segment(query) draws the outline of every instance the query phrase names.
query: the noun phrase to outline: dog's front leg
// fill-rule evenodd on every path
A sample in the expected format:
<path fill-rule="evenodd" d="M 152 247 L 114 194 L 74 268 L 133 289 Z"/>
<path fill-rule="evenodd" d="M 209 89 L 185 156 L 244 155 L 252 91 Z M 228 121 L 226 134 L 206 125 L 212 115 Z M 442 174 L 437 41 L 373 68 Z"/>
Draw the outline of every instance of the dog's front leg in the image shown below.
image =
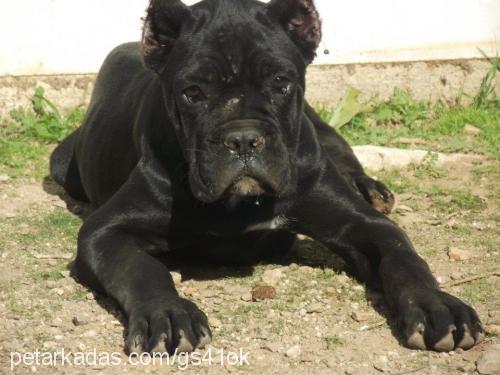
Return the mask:
<path fill-rule="evenodd" d="M 295 231 L 303 233 L 321 242 L 344 257 L 362 280 L 377 279 L 381 282 L 387 302 L 397 315 L 407 345 L 412 348 L 450 351 L 457 347 L 468 349 L 481 340 L 483 333 L 480 321 L 475 311 L 457 298 L 440 290 L 425 261 L 417 254 L 405 233 L 394 223 L 350 190 L 340 177 L 334 166 L 329 165 L 324 171 L 313 189 L 299 200 L 290 214 L 290 222 L 295 223 Z"/>
<path fill-rule="evenodd" d="M 128 317 L 128 330 L 126 345 L 129 353 L 156 352 L 191 351 L 210 342 L 211 335 L 206 316 L 194 303 L 179 296 L 175 288 L 173 280 L 165 265 L 150 254 L 150 250 L 155 250 L 162 238 L 166 238 L 170 217 L 170 200 L 168 196 L 168 183 L 164 181 L 153 181 L 159 178 L 137 168 L 119 192 L 87 219 L 79 233 L 78 250 L 75 268 L 78 279 L 89 286 L 100 289 L 117 301 Z"/>

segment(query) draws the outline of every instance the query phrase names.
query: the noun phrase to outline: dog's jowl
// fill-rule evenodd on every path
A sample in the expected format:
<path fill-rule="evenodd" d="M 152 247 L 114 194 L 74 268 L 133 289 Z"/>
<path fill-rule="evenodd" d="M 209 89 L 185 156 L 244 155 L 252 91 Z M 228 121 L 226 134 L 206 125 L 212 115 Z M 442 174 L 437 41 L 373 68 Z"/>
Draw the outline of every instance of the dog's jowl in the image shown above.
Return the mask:
<path fill-rule="evenodd" d="M 93 209 L 80 230 L 74 272 L 80 282 L 115 299 L 129 318 L 126 345 L 130 352 L 159 351 L 191 351 L 212 341 L 207 317 L 194 303 L 179 296 L 165 264 L 156 254 L 188 251 L 196 257 L 217 259 L 236 264 L 289 250 L 297 233 L 308 235 L 343 257 L 359 280 L 382 287 L 388 305 L 398 318 L 402 336 L 409 347 L 442 351 L 472 347 L 484 334 L 476 312 L 458 299 L 440 290 L 425 261 L 419 257 L 405 233 L 386 216 L 394 204 L 394 196 L 384 185 L 366 176 L 348 144 L 316 115 L 304 99 L 306 67 L 312 62 L 321 38 L 321 21 L 312 0 L 273 0 L 266 4 L 255 0 L 206 0 L 189 7 L 178 0 L 152 0 L 147 11 L 141 43 L 122 44 L 110 53 L 100 71 L 83 125 L 57 147 L 51 158 L 51 176 L 75 199 L 87 202 Z"/>

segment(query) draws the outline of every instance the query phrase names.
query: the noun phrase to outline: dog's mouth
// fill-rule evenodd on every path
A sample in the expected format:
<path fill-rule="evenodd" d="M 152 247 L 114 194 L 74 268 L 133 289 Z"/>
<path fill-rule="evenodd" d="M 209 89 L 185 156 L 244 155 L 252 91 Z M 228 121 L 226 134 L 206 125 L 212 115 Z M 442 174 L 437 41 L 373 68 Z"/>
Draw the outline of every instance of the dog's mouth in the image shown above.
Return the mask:
<path fill-rule="evenodd" d="M 245 175 L 239 177 L 229 186 L 228 191 L 230 194 L 234 194 L 242 196 L 258 196 L 272 193 L 272 188 L 264 182 L 260 181 L 254 177 Z"/>

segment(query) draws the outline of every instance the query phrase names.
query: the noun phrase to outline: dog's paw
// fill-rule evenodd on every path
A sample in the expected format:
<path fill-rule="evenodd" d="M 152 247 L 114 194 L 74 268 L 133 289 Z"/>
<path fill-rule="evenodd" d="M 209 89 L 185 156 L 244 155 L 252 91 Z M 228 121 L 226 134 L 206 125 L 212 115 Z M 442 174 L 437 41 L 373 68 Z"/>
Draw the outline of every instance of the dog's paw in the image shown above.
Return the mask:
<path fill-rule="evenodd" d="M 187 352 L 191 352 L 198 348 L 202 348 L 211 342 L 211 333 L 206 315 L 192 302 L 179 297 L 159 301 L 157 300 L 141 304 L 130 314 L 126 344 L 129 353 L 141 353 L 146 352 L 161 353 Z"/>
<path fill-rule="evenodd" d="M 365 175 L 362 175 L 355 178 L 355 184 L 365 199 L 367 201 L 372 204 L 373 207 L 380 212 L 385 214 L 389 214 L 394 207 L 395 203 L 395 198 L 393 194 L 384 184 L 369 177 Z"/>
<path fill-rule="evenodd" d="M 457 298 L 438 290 L 421 289 L 410 293 L 402 298 L 399 314 L 400 322 L 406 345 L 411 349 L 432 350 L 443 352 L 452 350 L 456 348 L 468 349 L 483 340 L 484 332 L 480 320 L 476 312 L 470 307 Z"/>

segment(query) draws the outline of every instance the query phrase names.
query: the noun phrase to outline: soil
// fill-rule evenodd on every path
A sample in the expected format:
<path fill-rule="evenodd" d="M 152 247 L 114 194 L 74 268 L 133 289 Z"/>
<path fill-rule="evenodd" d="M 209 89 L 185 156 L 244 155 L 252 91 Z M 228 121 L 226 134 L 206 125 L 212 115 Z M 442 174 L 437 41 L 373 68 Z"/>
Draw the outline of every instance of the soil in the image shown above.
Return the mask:
<path fill-rule="evenodd" d="M 81 221 L 66 210 L 65 202 L 44 190 L 42 182 L 14 179 L 0 183 L 0 363 L 0 373 L 11 373 L 11 353 L 44 352 L 73 352 L 73 359 L 80 353 L 114 353 L 119 364 L 106 366 L 98 361 L 88 366 L 19 364 L 13 367 L 13 373 L 70 374 L 179 373 L 198 374 L 375 374 L 383 372 L 394 374 L 475 374 L 477 359 L 500 343 L 499 336 L 490 333 L 482 343 L 467 351 L 458 350 L 450 353 L 425 352 L 406 349 L 398 340 L 394 320 L 388 313 L 381 295 L 364 287 L 348 276 L 342 262 L 318 244 L 300 237 L 291 256 L 280 264 L 260 264 L 250 268 L 206 267 L 178 264 L 173 268 L 180 293 L 196 302 L 209 316 L 214 336 L 210 348 L 215 357 L 217 350 L 248 352 L 248 364 L 236 365 L 214 359 L 212 365 L 190 366 L 185 370 L 177 364 L 135 365 L 129 363 L 124 351 L 125 319 L 113 301 L 89 291 L 68 275 L 76 249 L 76 234 Z M 485 324 L 494 328 L 500 324 L 498 233 L 499 227 L 498 162 L 485 160 L 444 166 L 442 177 L 416 176 L 411 167 L 394 174 L 377 171 L 377 178 L 390 181 L 396 187 L 399 206 L 390 216 L 404 228 L 446 290 L 462 298 L 475 307 Z M 271 284 L 276 288 L 276 298 L 253 301 L 250 293 L 255 286 Z M 448 255 L 450 247 L 462 249 L 468 258 L 453 262 Z M 474 200 L 445 193 L 454 189 L 466 190 Z M 470 277 L 479 278 L 468 282 L 458 283 Z M 444 193 L 432 194 L 437 189 Z"/>

